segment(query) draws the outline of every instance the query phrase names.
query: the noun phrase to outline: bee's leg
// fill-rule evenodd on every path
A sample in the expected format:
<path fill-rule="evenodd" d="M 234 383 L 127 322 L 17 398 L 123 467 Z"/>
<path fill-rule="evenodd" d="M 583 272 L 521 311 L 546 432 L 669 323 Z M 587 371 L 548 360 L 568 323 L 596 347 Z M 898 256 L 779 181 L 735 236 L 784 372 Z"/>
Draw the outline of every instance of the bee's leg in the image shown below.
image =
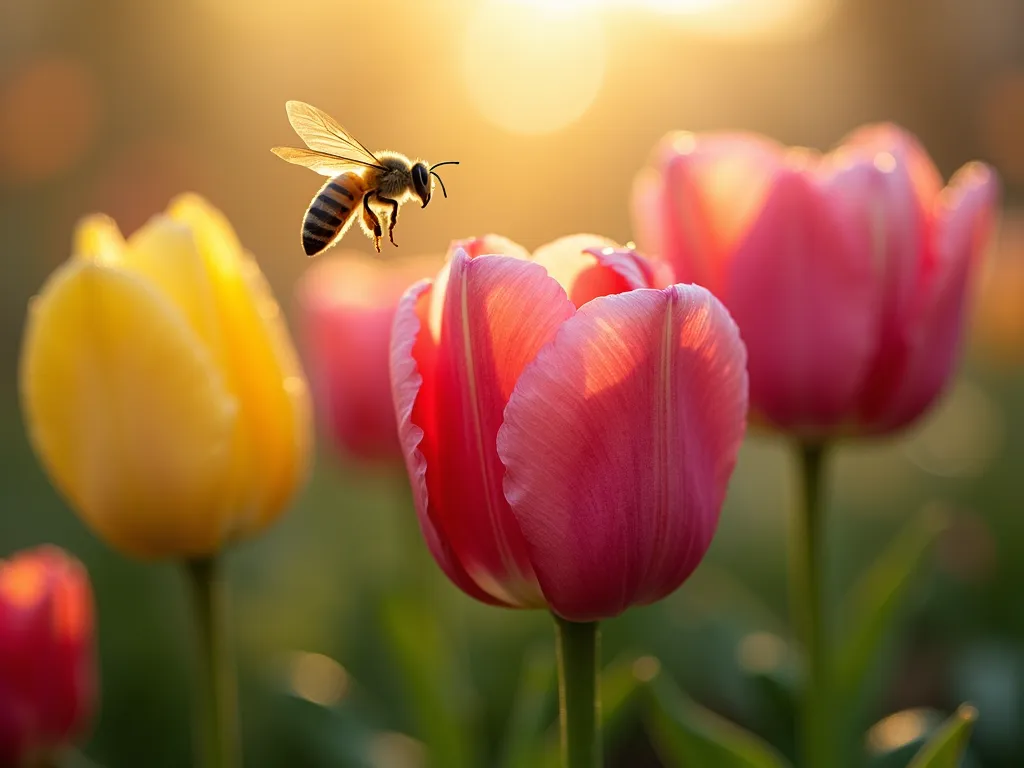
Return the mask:
<path fill-rule="evenodd" d="M 374 244 L 377 252 L 380 253 L 380 239 L 382 235 L 382 230 L 379 219 L 370 207 L 369 202 L 372 192 L 363 196 L 363 220 L 366 227 L 374 233 Z"/>
<path fill-rule="evenodd" d="M 383 197 L 378 194 L 377 197 L 380 202 L 391 205 L 391 212 L 389 218 L 389 238 L 391 243 L 397 247 L 397 245 L 393 238 L 393 231 L 397 222 L 399 208 L 399 204 L 396 200 L 384 197 Z"/>

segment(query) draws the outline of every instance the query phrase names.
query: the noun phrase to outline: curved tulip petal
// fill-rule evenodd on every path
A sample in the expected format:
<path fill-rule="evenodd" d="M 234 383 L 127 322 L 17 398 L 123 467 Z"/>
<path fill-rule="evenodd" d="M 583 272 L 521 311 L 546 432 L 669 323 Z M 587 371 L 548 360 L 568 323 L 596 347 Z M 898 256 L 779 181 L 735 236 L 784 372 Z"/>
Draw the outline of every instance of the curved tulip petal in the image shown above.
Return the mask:
<path fill-rule="evenodd" d="M 440 257 L 384 261 L 354 253 L 322 258 L 306 271 L 296 291 L 304 356 L 318 415 L 328 434 L 343 452 L 371 461 L 398 458 L 402 453 L 399 446 L 389 378 L 390 336 L 397 304 L 407 288 L 419 280 L 435 273 L 440 265 Z"/>
<path fill-rule="evenodd" d="M 860 248 L 875 277 L 876 294 L 865 308 L 873 319 L 873 327 L 868 333 L 875 344 L 868 369 L 856 372 L 861 378 L 861 391 L 857 396 L 859 412 L 866 413 L 877 407 L 877 401 L 891 391 L 900 378 L 908 342 L 906 330 L 918 300 L 919 289 L 928 259 L 921 256 L 931 251 L 931 209 L 923 205 L 913 189 L 910 161 L 895 146 L 892 152 L 863 147 L 844 147 L 825 160 L 827 175 L 820 182 L 822 191 L 834 208 L 839 219 L 847 224 L 847 231 L 866 235 Z"/>
<path fill-rule="evenodd" d="M 530 260 L 530 254 L 524 247 L 503 236 L 494 234 L 489 234 L 481 236 L 453 241 L 448 250 L 448 257 L 449 261 L 461 249 L 471 260 L 482 255 L 504 255 L 525 260 Z"/>
<path fill-rule="evenodd" d="M 400 300 L 394 319 L 390 356 L 390 369 L 392 393 L 398 425 L 398 434 L 405 459 L 421 530 L 430 551 L 441 568 L 453 583 L 469 595 L 485 603 L 502 605 L 506 603 L 483 591 L 466 572 L 432 519 L 427 486 L 427 457 L 437 456 L 436 440 L 437 434 L 436 416 L 429 406 L 434 400 L 434 383 L 437 360 L 436 342 L 426 328 L 426 324 L 432 286 L 430 280 L 423 280 L 411 287 Z"/>
<path fill-rule="evenodd" d="M 777 145 L 755 136 L 740 134 L 697 136 L 690 134 L 676 134 L 665 140 L 662 154 L 667 157 L 662 168 L 663 186 L 659 216 L 664 226 L 663 257 L 671 259 L 677 281 L 698 283 L 715 290 L 720 286 L 732 248 L 744 235 L 755 219 L 775 175 L 783 164 L 782 151 Z"/>
<path fill-rule="evenodd" d="M 3 765 L 22 765 L 41 752 L 58 751 L 79 736 L 91 718 L 96 694 L 95 660 L 93 646 L 93 605 L 87 574 L 79 562 L 54 546 L 46 545 L 18 553 L 8 561 L 0 561 L 0 681 L 0 759 Z"/>
<path fill-rule="evenodd" d="M 891 155 L 898 165 L 907 169 L 914 195 L 921 206 L 930 209 L 943 187 L 942 177 L 929 156 L 916 138 L 908 132 L 893 124 L 883 123 L 864 126 L 858 129 L 843 139 L 837 152 L 842 153 L 846 151 L 871 152 L 879 156 L 880 165 L 885 162 L 885 155 Z"/>
<path fill-rule="evenodd" d="M 503 256 L 481 256 L 472 260 L 458 250 L 451 261 L 434 380 L 433 407 L 421 392 L 424 409 L 444 416 L 444 423 L 420 427 L 434 431 L 423 444 L 437 448 L 435 456 L 427 455 L 427 484 L 431 515 L 466 571 L 481 588 L 503 602 L 525 607 L 543 605 L 519 528 L 502 493 L 503 468 L 495 450 L 495 440 L 506 402 L 522 369 L 553 336 L 561 322 L 574 312 L 561 287 L 537 264 Z"/>
<path fill-rule="evenodd" d="M 876 431 L 895 430 L 913 421 L 934 401 L 949 378 L 959 353 L 964 314 L 978 261 L 991 236 L 999 190 L 993 170 L 980 163 L 972 163 L 959 171 L 945 190 L 936 222 L 935 247 L 939 266 L 928 285 L 922 287 L 917 314 L 910 322 L 904 363 L 886 398 L 878 403 L 878 409 L 865 415 Z"/>
<path fill-rule="evenodd" d="M 264 277 L 251 255 L 242 250 L 234 232 L 222 214 L 196 195 L 183 195 L 172 202 L 168 213 L 173 220 L 187 223 L 192 229 L 214 289 L 212 299 L 224 345 L 225 373 L 231 391 L 236 393 L 241 413 L 233 451 L 237 459 L 234 476 L 260 480 L 239 485 L 238 513 L 233 522 L 240 536 L 260 530 L 283 509 L 308 472 L 308 458 L 312 448 L 312 409 L 306 381 L 295 350 L 280 317 L 280 309 Z"/>
<path fill-rule="evenodd" d="M 534 570 L 552 610 L 570 620 L 584 621 L 615 616 L 630 605 L 652 602 L 675 590 L 694 569 L 709 546 L 745 428 L 747 385 L 744 348 L 735 326 L 722 305 L 701 287 L 677 285 L 661 291 L 647 289 L 594 300 L 565 322 L 556 337 L 523 372 L 505 411 L 505 421 L 498 435 L 498 452 L 506 468 L 505 493 L 527 542 Z"/>
<path fill-rule="evenodd" d="M 114 546 L 145 558 L 184 553 L 202 555 L 219 548 L 221 528 L 209 524 L 209 515 L 225 514 L 233 471 L 231 446 L 239 410 L 212 358 L 175 306 L 135 274 L 77 259 L 57 271 L 32 306 L 21 363 L 22 396 L 31 438 L 55 482 L 90 524 Z M 146 484 L 153 478 L 163 478 L 163 492 L 156 496 Z M 107 467 L 116 463 L 115 479 Z"/>
<path fill-rule="evenodd" d="M 73 257 L 88 260 L 115 264 L 121 261 L 126 244 L 123 236 L 114 220 L 103 214 L 93 214 L 82 219 L 75 228 L 73 239 Z"/>
<path fill-rule="evenodd" d="M 777 425 L 798 430 L 842 420 L 851 408 L 874 350 L 875 308 L 878 302 L 878 283 L 872 262 L 863 255 L 870 252 L 869 233 L 854 221 L 842 219 L 805 173 L 781 171 L 758 219 L 737 250 L 722 297 L 742 331 L 749 355 L 750 397 L 760 415 Z"/>
<path fill-rule="evenodd" d="M 638 262 L 626 255 L 627 251 L 608 239 L 596 235 L 580 234 L 560 238 L 537 249 L 533 255 L 533 261 L 545 267 L 549 275 L 561 285 L 576 308 L 599 296 L 615 294 L 640 287 L 650 287 L 650 283 L 645 277 Z"/>
<path fill-rule="evenodd" d="M 167 296 L 184 313 L 188 322 L 214 356 L 219 367 L 225 368 L 224 342 L 219 328 L 213 290 L 202 254 L 191 229 L 163 214 L 157 214 L 129 238 L 118 266 L 143 277 Z"/>

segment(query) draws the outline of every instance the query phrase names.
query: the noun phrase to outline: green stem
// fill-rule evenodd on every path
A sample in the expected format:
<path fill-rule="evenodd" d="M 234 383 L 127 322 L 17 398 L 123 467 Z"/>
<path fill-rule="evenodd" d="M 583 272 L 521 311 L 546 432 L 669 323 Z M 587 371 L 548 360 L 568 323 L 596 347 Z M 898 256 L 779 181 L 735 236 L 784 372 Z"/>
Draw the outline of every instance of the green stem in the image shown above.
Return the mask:
<path fill-rule="evenodd" d="M 198 641 L 199 681 L 195 711 L 199 756 L 198 766 L 205 768 L 237 768 L 241 765 L 240 753 L 236 683 L 227 634 L 227 585 L 215 557 L 187 560 L 186 569 L 193 597 Z"/>
<path fill-rule="evenodd" d="M 599 631 L 597 622 L 585 623 L 570 622 L 555 615 L 559 691 L 559 706 L 561 730 L 561 751 L 563 768 L 598 768 L 601 764 L 601 744 L 598 723 L 599 706 L 598 689 L 598 657 Z"/>
<path fill-rule="evenodd" d="M 825 540 L 824 504 L 822 490 L 826 449 L 822 444 L 806 442 L 799 445 L 798 452 L 800 464 L 800 496 L 796 516 L 792 525 L 793 540 L 790 554 L 791 578 L 791 612 L 798 636 L 803 645 L 807 661 L 807 671 L 802 703 L 799 731 L 804 768 L 832 768 L 833 724 L 828 633 L 823 596 L 825 580 L 824 556 Z"/>

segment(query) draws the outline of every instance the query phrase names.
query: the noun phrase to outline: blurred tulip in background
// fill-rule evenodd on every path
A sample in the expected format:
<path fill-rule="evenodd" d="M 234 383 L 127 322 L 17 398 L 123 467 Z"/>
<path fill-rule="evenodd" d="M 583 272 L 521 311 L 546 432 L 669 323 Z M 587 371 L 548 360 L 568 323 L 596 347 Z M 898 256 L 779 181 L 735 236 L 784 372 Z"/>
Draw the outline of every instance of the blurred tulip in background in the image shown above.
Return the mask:
<path fill-rule="evenodd" d="M 787 149 L 755 134 L 669 134 L 654 153 L 653 167 L 642 170 L 634 188 L 634 218 L 641 247 L 671 263 L 677 280 L 707 286 L 730 308 L 749 351 L 751 414 L 775 427 L 814 440 L 832 435 L 891 432 L 908 424 L 928 408 L 945 385 L 957 360 L 966 304 L 978 262 L 989 239 L 997 198 L 997 183 L 991 168 L 976 162 L 961 168 L 946 188 L 930 159 L 914 137 L 892 125 L 862 127 L 824 157 L 804 149 Z"/>
<path fill-rule="evenodd" d="M 391 328 L 398 302 L 405 290 L 418 280 L 434 274 L 441 266 L 441 256 L 385 260 L 349 252 L 320 258 L 306 271 L 297 290 L 301 342 L 318 418 L 325 432 L 342 454 L 365 460 L 401 460 L 389 376 L 389 352 Z"/>
<path fill-rule="evenodd" d="M 278 517 L 306 476 L 311 447 L 307 386 L 277 305 L 253 257 L 243 249 L 225 218 L 201 198 L 186 194 L 125 241 L 113 220 L 99 215 L 84 219 L 78 227 L 72 258 L 51 276 L 32 303 L 23 343 L 20 375 L 23 406 L 31 441 L 56 486 L 88 524 L 112 546 L 137 557 L 195 557 L 213 554 L 229 542 L 256 534 Z"/>
<path fill-rule="evenodd" d="M 502 238 L 490 237 L 456 243 L 450 260 L 434 282 L 422 281 L 407 292 L 398 309 L 392 343 L 392 382 L 401 438 L 423 533 L 440 566 L 459 588 L 483 602 L 515 607 L 546 607 L 572 622 L 610 618 L 632 605 L 653 602 L 675 590 L 697 566 L 709 546 L 746 424 L 745 352 L 726 310 L 706 290 L 688 285 L 651 289 L 654 272 L 642 257 L 601 238 L 576 235 L 547 245 L 533 254 Z"/>
<path fill-rule="evenodd" d="M 29 765 L 56 765 L 61 752 L 85 734 L 96 708 L 97 680 L 93 632 L 93 601 L 88 576 L 80 562 L 57 547 L 47 545 L 17 553 L 5 561 L 0 561 L 0 767 L 13 768 Z"/>

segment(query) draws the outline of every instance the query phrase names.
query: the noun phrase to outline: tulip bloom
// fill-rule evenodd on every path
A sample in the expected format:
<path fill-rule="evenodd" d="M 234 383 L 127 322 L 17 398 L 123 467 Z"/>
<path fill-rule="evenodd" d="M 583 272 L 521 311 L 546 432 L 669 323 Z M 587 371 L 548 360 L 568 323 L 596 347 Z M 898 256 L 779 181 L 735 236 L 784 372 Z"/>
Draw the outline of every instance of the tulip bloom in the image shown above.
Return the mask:
<path fill-rule="evenodd" d="M 913 137 L 892 126 L 871 126 L 855 132 L 833 153 L 821 157 L 806 150 L 787 150 L 757 136 L 671 134 L 657 150 L 653 166 L 638 176 L 634 198 L 634 215 L 641 247 L 671 263 L 677 280 L 705 285 L 721 298 L 738 324 L 749 352 L 751 413 L 775 427 L 815 441 L 836 434 L 887 433 L 909 424 L 929 407 L 949 378 L 957 357 L 966 297 L 974 268 L 989 236 L 997 194 L 995 176 L 987 166 L 975 162 L 958 171 L 947 188 L 929 158 Z"/>
<path fill-rule="evenodd" d="M 451 259 L 435 280 L 421 282 L 406 292 L 396 315 L 392 343 L 392 384 L 401 438 L 423 534 L 440 567 L 465 593 L 490 604 L 526 608 L 547 607 L 566 620 L 582 622 L 615 616 L 631 605 L 653 602 L 675 590 L 697 566 L 710 543 L 746 424 L 745 350 L 725 309 L 707 290 L 692 286 L 653 287 L 658 276 L 641 256 L 592 235 L 559 240 L 530 255 L 511 242 L 493 237 L 456 244 Z"/>
<path fill-rule="evenodd" d="M 391 328 L 400 297 L 411 284 L 436 272 L 441 262 L 440 257 L 385 261 L 348 253 L 341 256 L 323 257 L 307 270 L 298 289 L 302 341 L 317 414 L 327 433 L 342 452 L 366 460 L 401 458 L 389 380 L 389 351 Z"/>
<path fill-rule="evenodd" d="M 196 196 L 183 196 L 125 241 L 112 220 L 99 215 L 85 219 L 76 231 L 74 256 L 51 276 L 32 304 L 24 340 L 20 373 L 23 408 L 32 443 L 58 489 L 91 527 L 112 546 L 138 557 L 201 557 L 215 553 L 228 542 L 255 534 L 276 519 L 306 476 L 310 450 L 311 417 L 305 380 L 278 308 L 253 257 L 244 251 L 223 215 Z"/>
<path fill-rule="evenodd" d="M 54 756 L 80 736 L 92 717 L 96 698 L 92 596 L 87 575 L 80 562 L 54 546 L 42 546 L 0 562 L 0 766 L 15 768 L 41 757 Z"/>

